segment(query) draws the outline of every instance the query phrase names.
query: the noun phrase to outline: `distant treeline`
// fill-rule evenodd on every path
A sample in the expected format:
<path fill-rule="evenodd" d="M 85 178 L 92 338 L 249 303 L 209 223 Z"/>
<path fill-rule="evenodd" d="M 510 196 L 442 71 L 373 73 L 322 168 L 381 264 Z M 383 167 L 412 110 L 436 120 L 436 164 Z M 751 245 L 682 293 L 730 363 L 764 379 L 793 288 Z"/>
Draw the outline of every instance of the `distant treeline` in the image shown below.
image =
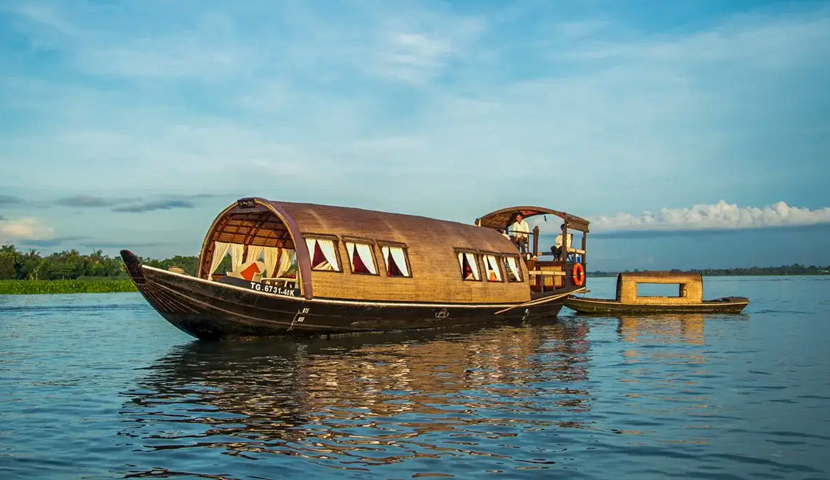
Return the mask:
<path fill-rule="evenodd" d="M 694 273 L 699 272 L 705 276 L 753 276 L 776 275 L 825 275 L 830 274 L 830 266 L 823 267 L 814 265 L 806 266 L 798 264 L 773 267 L 726 268 L 728 269 L 694 269 L 688 270 L 672 269 L 671 271 L 677 273 Z M 608 276 L 616 276 L 619 272 L 593 271 L 588 274 L 599 277 Z M 626 273 L 643 271 L 645 270 L 626 270 L 621 273 Z"/>
<path fill-rule="evenodd" d="M 123 263 L 120 257 L 109 257 L 98 250 L 86 255 L 82 254 L 76 250 L 63 251 L 44 256 L 34 249 L 24 252 L 18 251 L 14 245 L 5 245 L 0 248 L 0 280 L 71 280 L 87 278 L 127 278 Z M 141 259 L 142 263 L 147 265 L 165 269 L 172 266 L 180 267 L 190 274 L 195 275 L 197 270 L 198 256 L 176 256 L 166 260 Z"/>

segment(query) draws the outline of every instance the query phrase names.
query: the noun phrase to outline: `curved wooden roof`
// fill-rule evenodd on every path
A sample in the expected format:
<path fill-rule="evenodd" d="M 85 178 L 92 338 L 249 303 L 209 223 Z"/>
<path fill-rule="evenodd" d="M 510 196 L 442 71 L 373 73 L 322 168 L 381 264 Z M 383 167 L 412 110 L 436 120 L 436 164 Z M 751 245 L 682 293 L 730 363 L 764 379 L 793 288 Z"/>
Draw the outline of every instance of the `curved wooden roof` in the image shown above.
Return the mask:
<path fill-rule="evenodd" d="M 358 208 L 271 201 L 270 204 L 285 211 L 296 223 L 302 234 L 322 234 L 359 237 L 403 243 L 410 245 L 415 243 L 433 246 L 452 245 L 458 247 L 504 253 L 516 253 L 516 248 L 509 240 L 497 232 L 468 224 L 419 216 L 368 210 Z"/>
<path fill-rule="evenodd" d="M 515 214 L 520 213 L 526 218 L 539 215 L 555 215 L 567 221 L 569 229 L 572 229 L 585 232 L 589 232 L 589 221 L 583 218 L 563 212 L 547 208 L 531 206 L 515 206 L 498 210 L 487 214 L 477 219 L 477 223 L 481 226 L 493 229 L 506 229 L 513 220 Z"/>
<path fill-rule="evenodd" d="M 203 277 L 212 256 L 213 241 L 292 248 L 296 250 L 305 298 L 318 297 L 363 300 L 483 303 L 502 303 L 529 300 L 527 270 L 523 260 L 519 262 L 524 281 L 515 283 L 471 282 L 462 280 L 455 249 L 518 256 L 515 245 L 495 230 L 457 222 L 412 215 L 327 205 L 274 201 L 261 198 L 245 198 L 223 210 L 212 224 L 203 244 L 200 273 Z M 345 240 L 362 240 L 372 244 L 377 262 L 381 262 L 380 243 L 406 245 L 412 278 L 392 278 L 381 276 L 351 274 L 344 244 Z M 314 235 L 339 237 L 338 250 L 341 272 L 311 271 L 309 253 L 303 238 Z"/>

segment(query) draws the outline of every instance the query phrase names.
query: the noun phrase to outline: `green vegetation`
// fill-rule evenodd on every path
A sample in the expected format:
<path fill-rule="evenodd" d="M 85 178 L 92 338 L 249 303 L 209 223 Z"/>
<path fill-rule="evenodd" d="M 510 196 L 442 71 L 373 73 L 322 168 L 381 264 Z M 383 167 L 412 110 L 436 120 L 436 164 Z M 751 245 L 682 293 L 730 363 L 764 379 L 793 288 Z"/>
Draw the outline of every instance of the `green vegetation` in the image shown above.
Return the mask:
<path fill-rule="evenodd" d="M 2 245 L 0 249 L 0 294 L 73 293 L 95 293 L 136 291 L 125 270 L 121 258 L 104 255 L 100 250 L 84 255 L 74 250 L 53 253 L 45 257 L 35 250 L 30 250 L 26 253 L 18 251 L 14 245 Z M 165 269 L 173 266 L 183 268 L 188 274 L 195 275 L 198 263 L 198 256 L 176 256 L 170 259 L 160 260 L 141 258 L 141 262 L 147 265 Z"/>
<path fill-rule="evenodd" d="M 826 275 L 830 274 L 830 266 L 806 266 L 799 264 L 785 266 L 769 267 L 732 268 L 726 269 L 698 269 L 686 270 L 672 269 L 671 272 L 682 273 L 700 272 L 703 276 L 769 276 L 792 275 Z M 588 274 L 597 277 L 612 276 L 616 276 L 619 272 L 594 271 Z M 626 270 L 621 273 L 636 272 L 642 270 Z"/>
<path fill-rule="evenodd" d="M 53 253 L 47 256 L 43 256 L 35 250 L 30 250 L 26 253 L 18 251 L 14 245 L 2 245 L 0 249 L 0 280 L 72 280 L 86 277 L 101 278 L 128 278 L 120 257 L 110 257 L 105 255 L 99 250 L 87 255 L 82 255 L 76 250 L 72 250 Z M 140 258 L 141 262 L 150 266 L 166 269 L 172 266 L 180 267 L 191 275 L 195 275 L 198 263 L 198 256 L 176 256 L 170 259 L 158 260 L 146 258 Z"/>
<path fill-rule="evenodd" d="M 131 292 L 135 292 L 136 288 L 130 279 L 89 279 L 67 280 L 0 280 L 0 295 L 9 294 L 57 294 Z"/>

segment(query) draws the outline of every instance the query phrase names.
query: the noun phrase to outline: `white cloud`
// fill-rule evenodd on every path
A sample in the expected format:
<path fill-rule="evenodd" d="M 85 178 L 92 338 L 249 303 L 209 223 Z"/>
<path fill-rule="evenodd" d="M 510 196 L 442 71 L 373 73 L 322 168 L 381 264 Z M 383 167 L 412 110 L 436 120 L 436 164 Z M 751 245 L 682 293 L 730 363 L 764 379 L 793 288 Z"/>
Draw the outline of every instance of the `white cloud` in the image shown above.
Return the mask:
<path fill-rule="evenodd" d="M 13 220 L 0 220 L 0 243 L 21 240 L 42 240 L 52 238 L 54 234 L 54 229 L 45 224 L 41 220 L 34 218 L 21 218 Z"/>
<path fill-rule="evenodd" d="M 381 65 L 379 69 L 384 74 L 415 83 L 422 83 L 443 65 L 443 57 L 450 52 L 450 45 L 441 39 L 432 39 L 424 34 L 403 33 L 397 32 L 388 35 L 388 50 L 381 52 L 379 58 Z"/>
<path fill-rule="evenodd" d="M 374 68 L 380 75 L 392 77 L 415 84 L 424 84 L 439 74 L 448 64 L 453 57 L 464 56 L 471 44 L 485 31 L 484 22 L 474 18 L 443 18 L 438 21 L 434 19 L 426 26 L 401 25 L 396 29 L 390 29 L 382 33 L 380 42 L 376 49 L 376 64 Z"/>
<path fill-rule="evenodd" d="M 240 8 L 230 5 L 191 9 L 186 6 L 143 2 L 114 8 L 80 0 L 70 8 L 55 2 L 35 0 L 25 6 L 7 9 L 16 19 L 15 27 L 33 45 L 62 51 L 74 66 L 87 73 L 120 76 L 126 79 L 173 80 L 187 78 L 201 82 L 237 79 L 250 80 L 254 75 L 266 73 L 275 77 L 309 74 L 317 81 L 338 81 L 355 74 L 422 85 L 440 73 L 452 58 L 462 58 L 485 29 L 485 22 L 480 18 L 453 14 L 448 11 L 436 12 L 417 2 L 407 5 L 397 2 L 392 9 L 383 2 L 365 4 L 343 9 L 340 15 L 332 15 L 328 8 L 320 9 L 304 4 L 283 4 L 261 9 L 251 17 L 251 6 Z M 156 18 L 162 8 L 177 21 L 171 22 Z"/>
<path fill-rule="evenodd" d="M 45 4 L 22 15 L 26 38 L 55 41 L 63 56 L 55 71 L 72 73 L 27 80 L 24 67 L 15 77 L 0 78 L 0 103 L 28 120 L 20 130 L 0 133 L 0 151 L 6 159 L 0 186 L 21 185 L 47 192 L 106 188 L 198 193 L 202 191 L 264 192 L 268 196 L 393 209 L 466 221 L 509 204 L 539 204 L 587 216 L 611 206 L 633 213 L 671 198 L 683 205 L 731 192 L 741 201 L 750 192 L 773 191 L 780 196 L 748 202 L 803 201 L 817 178 L 808 159 L 820 158 L 826 134 L 811 142 L 801 136 L 805 130 L 827 128 L 826 116 L 813 121 L 804 112 L 826 106 L 826 90 L 820 82 L 830 64 L 830 15 L 824 9 L 797 16 L 732 17 L 702 32 L 659 34 L 627 30 L 623 20 L 570 19 L 545 7 L 526 15 L 550 16 L 541 29 L 534 17 L 523 26 L 498 15 L 471 17 L 420 2 L 407 7 L 360 4 L 316 9 L 302 2 L 257 10 L 229 3 L 194 9 L 184 4 L 137 3 L 118 6 Z"/>
<path fill-rule="evenodd" d="M 639 215 L 620 213 L 610 216 L 600 216 L 592 219 L 592 230 L 599 232 L 620 231 L 673 231 L 728 230 L 791 226 L 803 226 L 830 223 L 830 206 L 814 210 L 792 206 L 782 201 L 763 207 L 741 207 L 722 200 L 715 204 L 701 204 L 686 208 L 664 208 L 655 213 L 645 212 Z"/>

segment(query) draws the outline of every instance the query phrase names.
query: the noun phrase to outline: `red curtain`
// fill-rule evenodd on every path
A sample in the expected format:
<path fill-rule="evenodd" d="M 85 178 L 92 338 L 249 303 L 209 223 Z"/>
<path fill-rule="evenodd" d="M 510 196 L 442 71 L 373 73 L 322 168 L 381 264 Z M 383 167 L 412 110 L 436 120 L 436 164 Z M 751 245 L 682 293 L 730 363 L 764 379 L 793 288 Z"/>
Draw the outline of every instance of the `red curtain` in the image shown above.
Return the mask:
<path fill-rule="evenodd" d="M 324 255 L 318 242 L 315 241 L 314 246 L 315 244 L 312 265 L 312 269 L 327 261 Z"/>
<path fill-rule="evenodd" d="M 473 274 L 472 269 L 467 259 L 467 258 L 466 254 L 462 254 L 462 262 L 463 278 L 466 279 L 473 278 Z"/>
<path fill-rule="evenodd" d="M 403 276 L 403 275 L 393 258 L 390 250 L 388 254 L 387 262 L 388 268 L 387 272 L 388 276 Z"/>
<path fill-rule="evenodd" d="M 355 273 L 371 273 L 362 260 L 360 256 L 357 251 L 356 244 L 351 252 L 353 269 Z"/>

